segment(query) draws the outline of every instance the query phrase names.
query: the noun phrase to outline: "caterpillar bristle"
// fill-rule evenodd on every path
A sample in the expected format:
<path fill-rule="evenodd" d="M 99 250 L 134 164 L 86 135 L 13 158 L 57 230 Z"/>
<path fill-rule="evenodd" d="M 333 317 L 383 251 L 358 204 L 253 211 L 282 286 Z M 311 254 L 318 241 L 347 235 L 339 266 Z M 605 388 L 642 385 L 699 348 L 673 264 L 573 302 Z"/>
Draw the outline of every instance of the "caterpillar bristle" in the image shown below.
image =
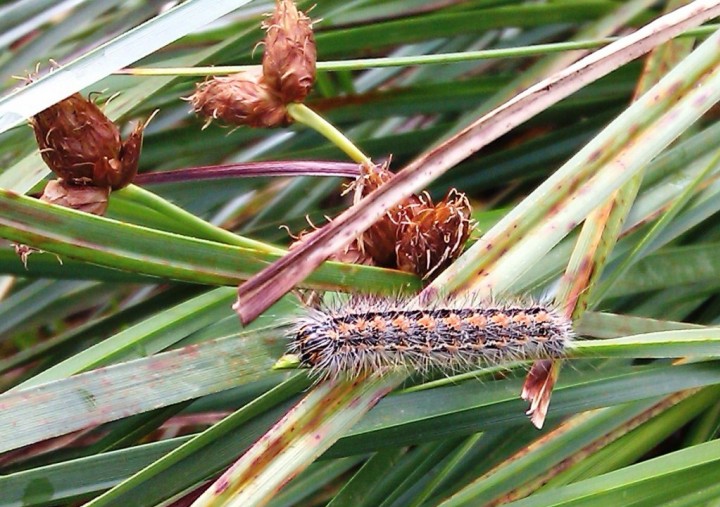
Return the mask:
<path fill-rule="evenodd" d="M 370 374 L 381 374 L 389 370 L 402 369 L 424 372 L 435 369 L 455 374 L 483 366 L 494 366 L 522 360 L 562 358 L 574 336 L 571 323 L 552 304 L 534 301 L 503 303 L 485 301 L 471 294 L 463 297 L 425 305 L 414 299 L 366 297 L 355 297 L 343 303 L 335 303 L 320 309 L 311 309 L 297 322 L 292 331 L 288 352 L 299 356 L 301 365 L 310 368 L 313 376 L 320 380 L 337 378 L 341 375 L 352 378 Z"/>

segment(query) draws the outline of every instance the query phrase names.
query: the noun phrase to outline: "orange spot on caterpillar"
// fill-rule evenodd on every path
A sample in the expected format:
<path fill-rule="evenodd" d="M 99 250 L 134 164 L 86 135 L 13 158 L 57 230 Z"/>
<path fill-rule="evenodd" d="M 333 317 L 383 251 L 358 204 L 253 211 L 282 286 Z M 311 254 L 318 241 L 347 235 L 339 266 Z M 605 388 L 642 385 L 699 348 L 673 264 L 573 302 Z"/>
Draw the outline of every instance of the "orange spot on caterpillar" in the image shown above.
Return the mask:
<path fill-rule="evenodd" d="M 474 342 L 465 345 L 472 350 L 476 351 L 480 351 L 484 349 L 485 347 L 485 341 L 482 337 L 478 336 Z"/>
<path fill-rule="evenodd" d="M 496 313 L 490 317 L 490 321 L 499 326 L 503 327 L 507 327 L 510 323 L 510 319 L 507 314 L 503 313 Z"/>
<path fill-rule="evenodd" d="M 338 326 L 338 334 L 341 335 L 345 335 L 353 333 L 355 331 L 355 327 L 353 324 L 342 322 L 340 322 Z"/>
<path fill-rule="evenodd" d="M 428 315 L 423 315 L 419 320 L 418 318 L 417 323 L 421 326 L 428 330 L 434 330 L 436 327 L 436 320 L 432 317 Z"/>
<path fill-rule="evenodd" d="M 455 330 L 461 330 L 463 322 L 457 314 L 453 313 L 443 319 L 443 323 L 448 327 Z"/>
<path fill-rule="evenodd" d="M 524 312 L 520 312 L 512 316 L 512 319 L 513 323 L 520 325 L 524 325 L 526 326 L 532 323 L 532 319 Z"/>
<path fill-rule="evenodd" d="M 408 331 L 410 327 L 410 320 L 403 315 L 400 315 L 391 321 L 391 324 L 395 327 L 403 331 Z"/>
<path fill-rule="evenodd" d="M 453 344 L 447 344 L 443 347 L 446 352 L 453 354 L 456 354 L 460 349 L 459 347 Z"/>
<path fill-rule="evenodd" d="M 504 338 L 500 338 L 495 342 L 495 346 L 499 348 L 506 348 L 508 345 L 508 340 Z M 516 342 L 515 342 L 516 344 L 518 343 Z"/>
<path fill-rule="evenodd" d="M 379 316 L 375 316 L 372 322 L 373 327 L 377 330 L 381 332 L 385 332 L 387 329 L 387 325 L 385 319 Z"/>
<path fill-rule="evenodd" d="M 364 331 L 368 325 L 368 321 L 365 320 L 361 318 L 362 319 L 358 319 L 355 323 L 356 330 L 360 332 Z"/>
<path fill-rule="evenodd" d="M 543 311 L 538 312 L 534 317 L 534 321 L 537 323 L 546 323 L 552 321 L 548 312 L 543 310 Z"/>
<path fill-rule="evenodd" d="M 469 324 L 477 328 L 484 327 L 487 325 L 487 319 L 483 314 L 475 313 L 463 320 L 465 320 Z"/>

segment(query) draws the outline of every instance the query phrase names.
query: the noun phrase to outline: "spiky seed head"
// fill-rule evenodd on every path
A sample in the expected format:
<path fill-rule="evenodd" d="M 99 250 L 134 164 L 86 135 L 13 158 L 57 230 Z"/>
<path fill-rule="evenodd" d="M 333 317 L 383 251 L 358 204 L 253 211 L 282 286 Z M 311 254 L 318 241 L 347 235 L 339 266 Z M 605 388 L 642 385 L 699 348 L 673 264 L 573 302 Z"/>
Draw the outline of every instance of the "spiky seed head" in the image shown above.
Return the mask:
<path fill-rule="evenodd" d="M 112 160 L 116 160 L 121 148 L 121 140 L 118 128 L 102 112 L 97 105 L 76 93 L 40 112 L 31 119 L 31 124 L 34 130 L 42 158 L 57 175 L 65 180 L 79 183 L 92 181 L 94 175 L 106 167 Z"/>
<path fill-rule="evenodd" d="M 266 128 L 283 126 L 289 124 L 291 120 L 282 101 L 266 84 L 259 69 L 252 70 L 227 76 L 215 77 L 198 84 L 195 93 L 189 98 L 196 113 L 210 120 L 219 120 L 229 125 L 244 125 L 257 128 Z"/>
<path fill-rule="evenodd" d="M 434 278 L 460 255 L 472 229 L 471 214 L 471 206 L 466 196 L 452 189 L 441 202 L 434 206 L 430 203 L 405 221 L 399 227 L 396 251 L 398 268 L 404 271 L 414 273 L 425 279 Z"/>
<path fill-rule="evenodd" d="M 30 122 L 35 134 L 42 158 L 54 173 L 64 180 L 72 183 L 111 187 L 116 189 L 129 184 L 137 170 L 142 139 L 142 127 L 136 129 L 127 142 L 122 142 L 118 127 L 107 117 L 96 104 L 76 93 L 35 115 Z"/>
<path fill-rule="evenodd" d="M 274 12 L 263 24 L 267 32 L 264 40 L 265 48 L 262 64 L 265 83 L 286 103 L 303 101 L 311 91 L 315 79 L 317 54 L 311 20 L 302 12 L 298 10 L 293 1 L 289 0 L 277 0 Z"/>
<path fill-rule="evenodd" d="M 398 205 L 388 210 L 385 214 L 360 236 L 358 243 L 359 247 L 371 257 L 377 265 L 385 267 L 397 267 L 396 249 L 399 227 L 426 207 L 426 203 L 421 197 L 413 195 Z M 364 164 L 360 175 L 354 184 L 356 202 L 381 186 L 394 177 L 393 173 L 388 170 L 389 161 L 379 166 Z"/>

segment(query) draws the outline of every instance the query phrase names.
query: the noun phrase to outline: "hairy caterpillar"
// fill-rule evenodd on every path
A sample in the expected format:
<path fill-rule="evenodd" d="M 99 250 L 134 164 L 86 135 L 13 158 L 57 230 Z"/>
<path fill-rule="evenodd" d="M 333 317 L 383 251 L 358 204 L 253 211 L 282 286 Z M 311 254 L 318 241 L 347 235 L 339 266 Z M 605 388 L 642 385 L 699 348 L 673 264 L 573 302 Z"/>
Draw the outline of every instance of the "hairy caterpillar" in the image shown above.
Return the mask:
<path fill-rule="evenodd" d="M 356 297 L 343 304 L 334 304 L 321 309 L 312 309 L 294 325 L 288 352 L 299 357 L 301 365 L 311 368 L 314 375 L 321 379 L 336 377 L 341 374 L 355 376 L 398 367 L 421 370 L 436 368 L 452 371 L 468 370 L 483 365 L 495 365 L 516 360 L 563 357 L 573 334 L 571 322 L 551 305 L 538 302 L 503 304 L 482 301 L 471 296 L 426 306 L 411 300 Z"/>

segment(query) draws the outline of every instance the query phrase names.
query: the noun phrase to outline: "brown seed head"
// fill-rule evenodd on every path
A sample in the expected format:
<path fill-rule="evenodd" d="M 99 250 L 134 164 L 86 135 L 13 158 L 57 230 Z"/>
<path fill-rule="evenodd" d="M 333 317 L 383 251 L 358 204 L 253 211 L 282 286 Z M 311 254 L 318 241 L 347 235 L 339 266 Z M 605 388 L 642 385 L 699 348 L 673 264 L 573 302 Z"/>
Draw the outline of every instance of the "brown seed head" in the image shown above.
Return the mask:
<path fill-rule="evenodd" d="M 414 273 L 426 279 L 436 276 L 459 256 L 472 229 L 470 204 L 466 196 L 452 189 L 443 200 L 433 207 L 427 207 L 400 225 L 396 247 L 398 269 Z"/>
<path fill-rule="evenodd" d="M 139 125 L 127 141 L 123 144 L 117 126 L 107 118 L 97 105 L 76 93 L 39 113 L 30 120 L 43 159 L 53 172 L 68 182 L 98 186 L 105 186 L 119 189 L 130 183 L 136 174 L 142 140 L 143 125 Z"/>
<path fill-rule="evenodd" d="M 190 100 L 196 113 L 210 119 L 218 119 L 229 125 L 246 125 L 251 127 L 262 128 L 275 127 L 287 125 L 291 121 L 283 104 L 279 97 L 272 92 L 264 82 L 261 71 L 257 69 L 228 76 L 220 77 L 214 77 L 204 82 L 197 84 L 197 88 Z"/>
<path fill-rule="evenodd" d="M 263 25 L 267 32 L 265 39 L 265 51 L 263 57 L 263 73 L 266 84 L 279 95 L 284 103 L 297 102 L 303 101 L 310 92 L 314 83 L 316 71 L 316 46 L 313 33 L 311 20 L 303 13 L 298 10 L 293 1 L 289 0 L 277 0 L 275 9 L 271 16 Z"/>
<path fill-rule="evenodd" d="M 363 233 L 359 239 L 359 245 L 362 250 L 372 257 L 377 265 L 385 267 L 397 267 L 396 249 L 399 227 L 422 210 L 427 207 L 424 199 L 418 196 L 411 196 L 400 204 L 392 208 L 372 226 Z M 380 166 L 374 165 L 363 165 L 361 174 L 354 184 L 355 194 L 354 199 L 356 203 L 363 197 L 369 194 L 394 177 L 388 168 L 389 161 Z"/>

